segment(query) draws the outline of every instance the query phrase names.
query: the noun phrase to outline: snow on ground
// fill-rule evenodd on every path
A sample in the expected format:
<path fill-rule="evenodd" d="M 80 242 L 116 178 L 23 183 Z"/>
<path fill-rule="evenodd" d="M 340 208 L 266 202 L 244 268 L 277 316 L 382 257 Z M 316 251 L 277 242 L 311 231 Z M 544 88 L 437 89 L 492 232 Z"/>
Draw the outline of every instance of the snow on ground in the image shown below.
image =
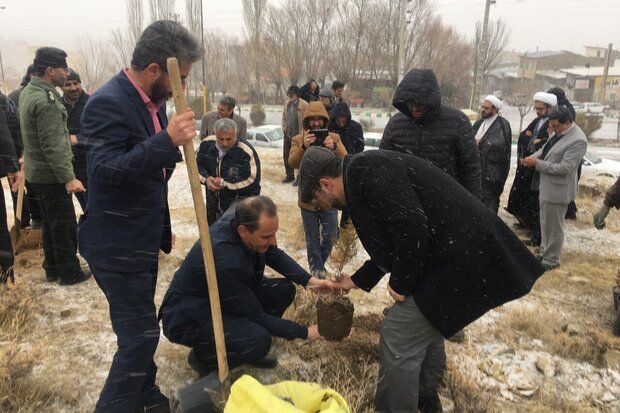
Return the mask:
<path fill-rule="evenodd" d="M 459 370 L 480 384 L 495 389 L 497 399 L 506 411 L 519 411 L 519 400 L 529 400 L 528 392 L 536 393 L 547 387 L 567 399 L 602 407 L 602 411 L 620 411 L 620 375 L 617 369 L 604 368 L 550 354 L 541 341 L 522 336 L 514 342 L 504 342 L 491 333 L 501 327 L 505 315 L 519 309 L 542 311 L 565 300 L 574 300 L 570 312 L 585 304 L 605 313 L 610 311 L 612 278 L 609 274 L 609 291 L 602 303 L 596 303 L 589 294 L 579 297 L 561 297 L 559 292 L 538 289 L 526 297 L 487 314 L 467 329 L 467 341 L 463 344 L 447 344 L 448 359 L 457 364 Z M 73 287 L 63 287 L 45 282 L 41 266 L 42 254 L 40 250 L 23 252 L 17 259 L 17 282 L 28 286 L 37 304 L 36 331 L 20 341 L 19 348 L 25 352 L 39 352 L 32 375 L 41 379 L 54 378 L 51 387 L 58 395 L 46 410 L 50 412 L 75 412 L 92 411 L 107 374 L 116 346 L 114 335 L 110 327 L 105 298 L 93 280 Z M 159 305 L 176 269 L 198 236 L 185 165 L 180 163 L 170 181 L 170 201 L 173 230 L 177 237 L 177 244 L 171 255 L 161 257 L 156 301 Z M 565 254 L 594 253 L 606 256 L 619 256 L 620 232 L 615 220 L 607 231 L 596 231 L 587 224 L 592 211 L 601 201 L 583 200 L 579 222 L 567 222 Z M 170 343 L 162 334 L 156 358 L 159 368 L 158 379 L 164 393 L 169 394 L 194 380 L 196 376 L 186 364 L 187 349 Z M 263 167 L 262 193 L 274 199 L 282 214 L 298 214 L 295 188 L 280 183 L 283 173 L 280 150 L 258 149 Z M 379 314 L 391 302 L 385 288 L 387 277 L 369 294 L 357 291 L 351 295 L 356 307 L 356 315 Z M 307 269 L 305 250 L 293 216 L 286 221 L 282 218 L 278 241 L 280 246 Z M 369 257 L 361 247 L 360 252 L 347 266 L 345 272 L 351 273 Z M 537 370 L 536 364 L 540 359 L 552 367 L 554 374 L 546 376 Z M 545 277 L 570 277 L 570 262 L 566 271 L 554 271 Z M 512 179 L 511 174 L 501 202 L 505 206 Z M 511 226 L 515 221 L 503 211 L 499 215 Z M 592 323 L 587 313 L 580 315 L 585 324 Z M 608 323 L 612 316 L 604 314 L 597 317 Z M 597 325 L 600 330 L 609 329 L 608 325 Z M 11 202 L 5 190 L 7 205 Z M 13 219 L 9 211 L 9 223 Z M 76 211 L 80 211 L 76 201 Z"/>

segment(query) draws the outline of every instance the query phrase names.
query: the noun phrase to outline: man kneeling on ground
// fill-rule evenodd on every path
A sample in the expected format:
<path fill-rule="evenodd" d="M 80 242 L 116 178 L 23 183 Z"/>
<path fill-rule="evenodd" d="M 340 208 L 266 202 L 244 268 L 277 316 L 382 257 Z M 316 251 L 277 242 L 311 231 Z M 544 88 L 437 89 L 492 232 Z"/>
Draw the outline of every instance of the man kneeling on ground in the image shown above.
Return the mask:
<path fill-rule="evenodd" d="M 290 340 L 298 338 L 312 340 L 320 339 L 317 325 L 305 326 L 281 318 L 284 312 L 293 301 L 296 292 L 293 282 L 311 289 L 316 293 L 332 292 L 334 286 L 332 282 L 313 277 L 277 246 L 276 235 L 278 228 L 277 207 L 269 197 L 255 196 L 243 200 L 236 209 L 225 214 L 210 229 L 219 290 L 228 361 L 230 368 L 248 363 L 264 367 L 274 367 L 277 363 L 274 357 L 268 355 L 273 335 Z M 163 301 L 160 312 L 165 336 L 172 342 L 185 345 L 192 348 L 188 357 L 189 365 L 202 376 L 217 368 L 217 359 L 208 292 L 200 242 L 197 241 L 176 273 Z M 286 278 L 267 278 L 263 276 L 266 264 Z"/>

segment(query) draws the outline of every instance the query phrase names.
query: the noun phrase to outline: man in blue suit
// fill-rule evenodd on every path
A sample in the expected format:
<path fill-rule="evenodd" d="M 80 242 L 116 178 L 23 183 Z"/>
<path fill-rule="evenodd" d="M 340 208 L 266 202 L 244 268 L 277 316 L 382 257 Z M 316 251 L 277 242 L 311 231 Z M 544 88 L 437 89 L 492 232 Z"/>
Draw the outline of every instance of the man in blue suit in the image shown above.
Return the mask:
<path fill-rule="evenodd" d="M 134 49 L 130 67 L 123 70 L 89 98 L 82 116 L 82 131 L 86 139 L 89 196 L 85 213 L 79 225 L 79 246 L 108 302 L 112 327 L 118 338 L 118 347 L 107 379 L 96 406 L 96 412 L 169 412 L 168 402 L 155 383 L 157 369 L 153 359 L 160 333 L 154 301 L 158 264 L 158 251 L 170 252 L 172 244 L 167 194 L 167 182 L 181 157 L 178 147 L 192 141 L 195 134 L 195 116 L 190 110 L 167 121 L 164 102 L 172 95 L 166 64 L 167 57 L 178 57 L 182 79 L 188 76 L 193 62 L 201 58 L 203 50 L 197 39 L 178 23 L 170 21 L 156 21 L 144 30 Z"/>

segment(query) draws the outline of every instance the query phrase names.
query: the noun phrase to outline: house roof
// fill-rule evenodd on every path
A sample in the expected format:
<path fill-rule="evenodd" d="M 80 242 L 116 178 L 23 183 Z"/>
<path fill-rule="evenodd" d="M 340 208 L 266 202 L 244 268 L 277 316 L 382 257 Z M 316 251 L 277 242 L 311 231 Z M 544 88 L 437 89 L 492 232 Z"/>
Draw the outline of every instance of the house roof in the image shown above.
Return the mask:
<path fill-rule="evenodd" d="M 560 55 L 568 53 L 572 53 L 571 52 L 563 51 L 556 51 L 544 50 L 546 51 L 528 52 L 525 53 L 521 56 L 525 58 L 530 58 L 534 59 L 543 58 Z"/>
<path fill-rule="evenodd" d="M 603 76 L 604 72 L 604 66 L 599 66 L 587 68 L 588 67 L 577 67 L 565 69 L 560 69 L 560 71 L 569 74 L 582 77 L 598 77 Z M 615 67 L 609 67 L 608 76 L 616 77 L 620 76 L 620 67 L 613 66 Z"/>

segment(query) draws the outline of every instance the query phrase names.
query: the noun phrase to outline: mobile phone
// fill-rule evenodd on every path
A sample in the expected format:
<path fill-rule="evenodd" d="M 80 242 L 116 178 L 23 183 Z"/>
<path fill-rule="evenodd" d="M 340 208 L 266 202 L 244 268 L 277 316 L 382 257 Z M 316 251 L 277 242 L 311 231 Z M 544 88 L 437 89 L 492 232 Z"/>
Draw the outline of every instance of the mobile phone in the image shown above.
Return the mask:
<path fill-rule="evenodd" d="M 316 139 L 312 146 L 323 146 L 324 142 L 327 137 L 329 133 L 327 129 L 315 129 L 309 131 L 314 135 Z"/>

